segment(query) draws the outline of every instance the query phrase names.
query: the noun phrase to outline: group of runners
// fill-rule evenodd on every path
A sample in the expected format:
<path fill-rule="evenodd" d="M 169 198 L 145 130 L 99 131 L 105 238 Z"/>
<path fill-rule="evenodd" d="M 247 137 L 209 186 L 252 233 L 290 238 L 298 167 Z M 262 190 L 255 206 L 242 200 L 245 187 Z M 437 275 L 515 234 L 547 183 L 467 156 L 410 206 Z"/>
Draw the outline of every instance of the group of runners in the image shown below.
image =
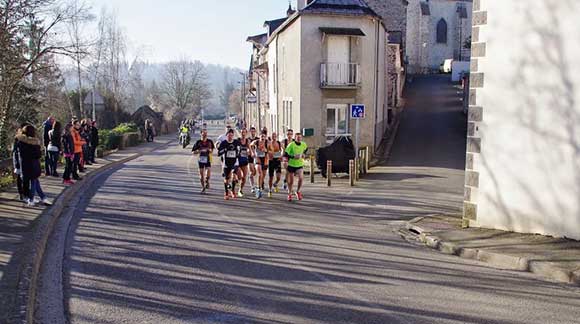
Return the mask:
<path fill-rule="evenodd" d="M 268 175 L 268 197 L 272 197 L 274 192 L 278 194 L 280 182 L 283 181 L 283 188 L 288 194 L 288 201 L 295 199 L 303 200 L 302 188 L 304 177 L 303 171 L 304 165 L 304 158 L 308 148 L 307 144 L 302 141 L 302 134 L 298 133 L 294 134 L 293 130 L 287 129 L 286 138 L 279 140 L 277 133 L 273 133 L 269 136 L 266 128 L 262 129 L 258 137 L 256 127 L 251 127 L 249 131 L 245 128 L 241 130 L 240 136 L 236 138 L 235 130 L 228 126 L 225 133 L 218 138 L 216 144 L 209 138 L 206 129 L 201 130 L 201 139 L 195 143 L 192 150 L 193 154 L 198 156 L 198 161 L 201 189 L 201 193 L 205 193 L 209 186 L 211 174 L 211 164 L 213 154 L 217 147 L 217 153 L 221 160 L 224 182 L 224 199 L 226 200 L 244 197 L 244 189 L 249 179 L 250 190 L 258 199 L 263 197 L 265 190 L 266 179 Z M 295 180 L 297 180 L 296 191 L 294 191 Z M 283 170 L 286 172 L 282 180 Z"/>

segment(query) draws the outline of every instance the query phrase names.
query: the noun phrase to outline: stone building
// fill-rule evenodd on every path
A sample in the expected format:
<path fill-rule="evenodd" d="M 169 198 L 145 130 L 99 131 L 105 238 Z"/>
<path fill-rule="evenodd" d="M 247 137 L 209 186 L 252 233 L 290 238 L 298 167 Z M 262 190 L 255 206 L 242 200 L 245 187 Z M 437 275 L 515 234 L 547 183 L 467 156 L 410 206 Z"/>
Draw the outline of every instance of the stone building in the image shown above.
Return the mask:
<path fill-rule="evenodd" d="M 516 1 L 494 0 L 473 0 L 473 33 L 466 175 L 464 214 L 464 225 L 580 239 L 580 43 L 577 38 L 580 27 L 580 0 L 536 0 Z"/>
<path fill-rule="evenodd" d="M 406 54 L 408 58 L 408 72 L 412 74 L 433 72 L 438 70 L 441 64 L 447 59 L 452 59 L 462 61 L 469 61 L 469 50 L 465 47 L 471 36 L 471 24 L 472 0 L 408 0 L 407 13 Z"/>

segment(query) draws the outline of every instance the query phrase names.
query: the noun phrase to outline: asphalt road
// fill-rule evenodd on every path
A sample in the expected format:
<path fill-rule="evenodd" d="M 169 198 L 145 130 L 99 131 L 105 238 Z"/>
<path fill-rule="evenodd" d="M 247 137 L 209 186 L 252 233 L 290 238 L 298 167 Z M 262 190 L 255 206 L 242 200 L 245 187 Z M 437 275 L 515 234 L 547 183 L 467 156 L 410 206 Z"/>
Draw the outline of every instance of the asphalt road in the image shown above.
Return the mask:
<path fill-rule="evenodd" d="M 580 316 L 580 289 L 562 285 L 542 282 L 527 274 L 489 269 L 479 263 L 439 254 L 404 241 L 392 231 L 404 221 L 417 215 L 433 212 L 435 198 L 415 195 L 405 200 L 397 195 L 403 188 L 417 193 L 429 181 L 442 181 L 438 178 L 402 176 L 396 169 L 375 176 L 355 190 L 339 188 L 328 191 L 320 184 L 306 185 L 304 201 L 289 204 L 280 193 L 272 199 L 224 201 L 218 170 L 214 168 L 212 187 L 208 195 L 200 195 L 195 166 L 188 153 L 175 145 L 145 156 L 101 177 L 94 191 L 80 200 L 68 237 L 64 271 L 65 305 L 70 323 L 433 323 L 577 323 Z"/>

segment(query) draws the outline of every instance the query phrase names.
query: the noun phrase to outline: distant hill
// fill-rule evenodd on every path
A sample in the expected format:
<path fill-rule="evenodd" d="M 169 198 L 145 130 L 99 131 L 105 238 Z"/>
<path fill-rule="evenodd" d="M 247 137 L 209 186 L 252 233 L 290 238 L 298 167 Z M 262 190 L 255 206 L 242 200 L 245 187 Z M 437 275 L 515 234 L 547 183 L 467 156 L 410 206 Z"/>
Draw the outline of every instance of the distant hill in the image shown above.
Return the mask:
<path fill-rule="evenodd" d="M 219 99 L 225 85 L 229 82 L 238 89 L 239 85 L 238 82 L 242 80 L 240 73 L 245 71 L 240 69 L 227 66 L 211 64 L 204 64 L 205 69 L 212 92 L 213 97 L 206 112 L 210 114 L 225 112 L 226 108 L 222 106 Z M 140 62 L 138 67 L 141 72 L 141 76 L 144 84 L 147 88 L 154 80 L 159 85 L 164 81 L 162 76 L 164 72 L 165 64 L 161 63 L 148 63 Z M 78 87 L 77 77 L 74 68 L 70 67 L 61 67 L 67 89 L 73 90 Z M 146 98 L 134 98 L 134 100 L 140 104 L 147 104 Z M 132 111 L 139 107 L 127 107 L 127 110 Z M 87 86 L 89 83 L 86 79 L 82 82 Z M 128 72 L 126 78 L 130 78 Z M 124 70 L 129 70 L 129 67 Z"/>

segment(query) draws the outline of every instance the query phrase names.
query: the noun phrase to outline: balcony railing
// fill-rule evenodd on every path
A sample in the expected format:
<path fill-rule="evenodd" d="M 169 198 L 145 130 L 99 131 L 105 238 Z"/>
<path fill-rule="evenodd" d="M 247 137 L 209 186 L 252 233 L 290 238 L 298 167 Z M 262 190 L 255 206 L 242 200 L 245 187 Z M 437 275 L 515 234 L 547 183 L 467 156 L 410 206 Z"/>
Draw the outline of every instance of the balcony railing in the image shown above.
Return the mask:
<path fill-rule="evenodd" d="M 321 87 L 326 88 L 353 88 L 359 86 L 360 82 L 360 68 L 359 64 L 353 63 L 321 63 Z"/>

